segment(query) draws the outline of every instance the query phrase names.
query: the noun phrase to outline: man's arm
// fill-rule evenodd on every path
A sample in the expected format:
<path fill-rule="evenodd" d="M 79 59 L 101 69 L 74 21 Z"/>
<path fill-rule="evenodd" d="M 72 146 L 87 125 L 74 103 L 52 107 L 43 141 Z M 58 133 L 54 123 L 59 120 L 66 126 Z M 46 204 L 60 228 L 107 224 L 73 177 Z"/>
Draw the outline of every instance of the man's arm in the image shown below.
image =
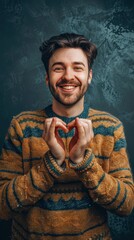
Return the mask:
<path fill-rule="evenodd" d="M 53 185 L 55 178 L 58 178 L 64 171 L 54 160 L 49 150 L 41 161 L 38 165 L 32 167 L 29 172 L 25 173 L 24 172 L 23 166 L 22 151 L 25 151 L 25 144 L 23 140 L 23 132 L 17 120 L 14 118 L 12 121 L 7 135 L 5 141 L 0 159 L 0 219 L 8 219 L 16 212 L 25 210 L 34 205 L 37 201 L 43 197 L 43 196 Z"/>
<path fill-rule="evenodd" d="M 74 169 L 78 174 L 81 180 L 89 192 L 90 197 L 92 198 L 94 202 L 111 211 L 116 214 L 121 215 L 126 215 L 130 214 L 133 208 L 134 204 L 134 188 L 132 176 L 126 150 L 125 142 L 125 138 L 122 124 L 118 122 L 119 128 L 115 127 L 114 135 L 115 141 L 114 148 L 109 160 L 109 171 L 107 174 L 100 165 L 92 152 L 92 148 L 88 148 L 85 155 L 84 160 L 79 163 L 75 164 L 76 163 L 70 163 L 70 167 Z"/>

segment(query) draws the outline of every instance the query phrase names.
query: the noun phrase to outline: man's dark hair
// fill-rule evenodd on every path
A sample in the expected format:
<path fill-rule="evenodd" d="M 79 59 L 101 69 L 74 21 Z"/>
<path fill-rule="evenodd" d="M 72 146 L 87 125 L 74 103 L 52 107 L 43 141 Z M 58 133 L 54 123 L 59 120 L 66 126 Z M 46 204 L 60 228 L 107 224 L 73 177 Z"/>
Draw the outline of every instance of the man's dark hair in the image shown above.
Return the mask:
<path fill-rule="evenodd" d="M 61 35 L 51 37 L 50 39 L 43 42 L 39 49 L 42 53 L 42 58 L 41 58 L 43 62 L 47 73 L 48 73 L 49 67 L 49 60 L 56 50 L 60 48 L 79 48 L 83 50 L 83 51 L 86 55 L 87 56 L 89 69 L 91 68 L 95 58 L 96 58 L 97 54 L 97 50 L 96 46 L 92 43 L 86 38 L 82 35 L 77 34 L 73 33 L 66 33 L 62 34 L 59 34 Z"/>

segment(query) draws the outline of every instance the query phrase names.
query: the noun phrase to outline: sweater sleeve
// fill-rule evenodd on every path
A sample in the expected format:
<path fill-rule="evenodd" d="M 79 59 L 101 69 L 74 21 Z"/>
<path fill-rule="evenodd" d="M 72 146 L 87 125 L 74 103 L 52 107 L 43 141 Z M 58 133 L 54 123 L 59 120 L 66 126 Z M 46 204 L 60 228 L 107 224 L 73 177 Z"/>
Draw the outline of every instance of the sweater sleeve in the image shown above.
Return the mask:
<path fill-rule="evenodd" d="M 60 176 L 64 171 L 60 166 L 58 166 L 50 152 L 45 153 L 44 157 L 41 162 L 37 165 L 32 167 L 28 173 L 24 174 L 23 168 L 22 153 L 23 137 L 23 133 L 17 120 L 14 118 L 11 123 L 2 149 L 2 153 L 0 159 L 0 219 L 10 219 L 14 213 L 21 212 L 19 211 L 27 210 L 43 197 L 43 195 L 54 185 L 54 180 Z"/>
<path fill-rule="evenodd" d="M 114 147 L 109 160 L 109 172 L 107 173 L 103 170 L 102 166 L 98 163 L 93 153 L 91 148 L 87 149 L 86 154 L 84 160 L 80 163 L 76 165 L 71 163 L 70 167 L 74 169 L 77 173 L 85 186 L 88 190 L 90 196 L 95 203 L 100 205 L 110 211 L 120 216 L 129 215 L 133 209 L 134 203 L 134 188 L 131 170 L 130 167 L 126 150 L 126 142 L 123 127 L 120 123 L 119 128 L 115 127 L 114 136 Z"/>

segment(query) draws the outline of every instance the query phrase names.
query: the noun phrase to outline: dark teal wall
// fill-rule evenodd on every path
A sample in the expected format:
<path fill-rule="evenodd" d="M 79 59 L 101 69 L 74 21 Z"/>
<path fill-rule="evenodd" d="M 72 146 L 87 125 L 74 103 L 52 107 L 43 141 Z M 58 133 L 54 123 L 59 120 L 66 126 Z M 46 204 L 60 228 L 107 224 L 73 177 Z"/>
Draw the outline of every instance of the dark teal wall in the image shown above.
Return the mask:
<path fill-rule="evenodd" d="M 125 131 L 128 144 L 128 152 L 133 172 L 134 170 L 134 163 L 133 159 L 134 153 L 133 141 L 134 129 L 134 63 L 134 1 L 124 0 L 46 0 L 1 0 L 0 3 L 0 147 L 2 147 L 3 140 L 12 117 L 22 111 L 42 108 L 52 101 L 48 90 L 45 85 L 45 75 L 44 68 L 40 59 L 39 47 L 42 41 L 53 35 L 65 32 L 74 32 L 86 35 L 90 39 L 98 45 L 98 56 L 93 68 L 93 81 L 85 99 L 92 107 L 108 111 L 115 115 L 122 120 L 125 127 Z M 129 217 L 125 218 L 114 217 L 113 215 L 109 214 L 109 220 L 114 239 L 134 239 L 134 233 L 133 225 L 134 219 L 133 212 Z M 6 240 L 10 233 L 10 224 L 2 221 L 0 224 L 1 239 Z"/>

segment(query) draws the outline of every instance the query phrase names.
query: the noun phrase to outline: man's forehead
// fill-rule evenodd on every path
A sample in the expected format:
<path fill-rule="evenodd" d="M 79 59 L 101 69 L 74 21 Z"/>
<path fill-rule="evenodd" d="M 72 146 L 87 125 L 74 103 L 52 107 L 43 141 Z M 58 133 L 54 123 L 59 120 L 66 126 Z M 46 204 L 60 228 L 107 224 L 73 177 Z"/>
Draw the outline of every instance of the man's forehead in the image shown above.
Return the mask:
<path fill-rule="evenodd" d="M 87 62 L 87 58 L 84 52 L 79 48 L 59 48 L 61 49 L 57 49 L 51 57 L 50 59 L 51 65 L 52 65 L 57 62 L 62 63 L 63 61 L 63 63 L 67 61 L 77 64 L 79 64 Z"/>

